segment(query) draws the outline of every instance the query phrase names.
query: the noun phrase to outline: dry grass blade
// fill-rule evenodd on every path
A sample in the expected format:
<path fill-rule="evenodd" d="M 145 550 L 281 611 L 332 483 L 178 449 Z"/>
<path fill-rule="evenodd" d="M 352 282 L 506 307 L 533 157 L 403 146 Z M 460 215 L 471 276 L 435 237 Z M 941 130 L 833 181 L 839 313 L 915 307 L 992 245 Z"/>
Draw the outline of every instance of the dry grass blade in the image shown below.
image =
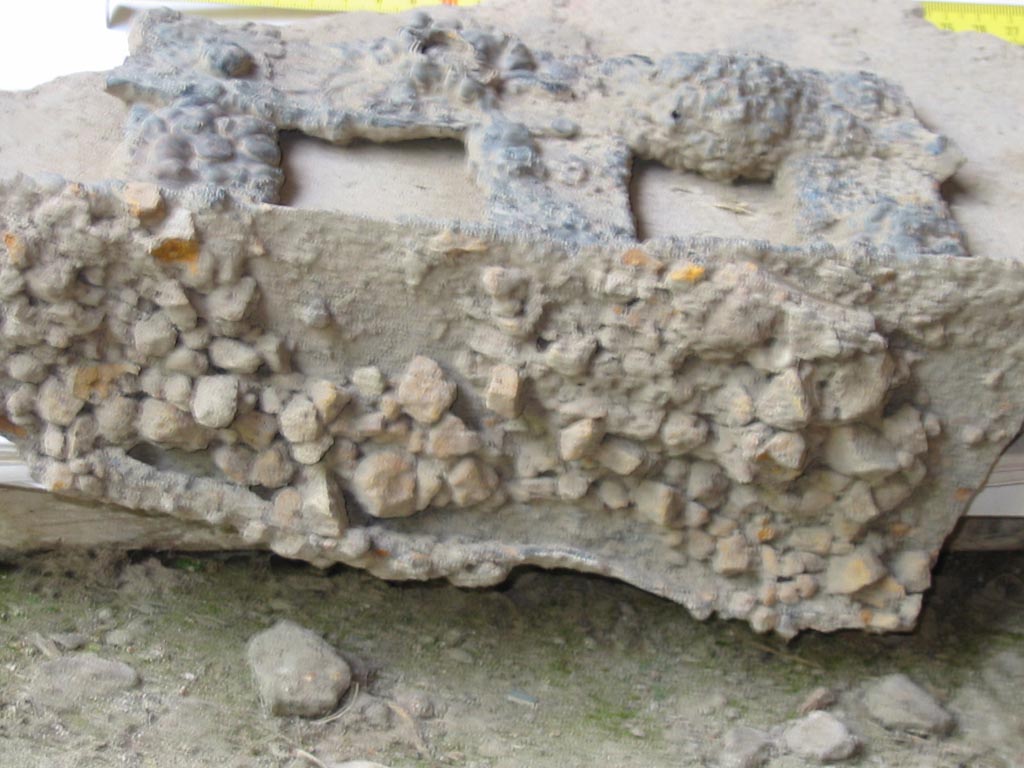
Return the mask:
<path fill-rule="evenodd" d="M 43 637 L 39 632 L 35 632 L 30 635 L 28 639 L 31 644 L 45 656 L 50 659 L 54 659 L 59 658 L 62 654 L 54 641 L 49 638 Z"/>
<path fill-rule="evenodd" d="M 360 692 L 358 681 L 352 685 L 347 701 L 342 704 L 337 711 L 322 718 L 312 721 L 316 725 L 325 725 L 340 719 L 351 710 Z"/>
<path fill-rule="evenodd" d="M 294 753 L 295 757 L 300 758 L 319 768 L 329 768 L 326 764 L 314 755 L 300 748 L 295 748 Z"/>
<path fill-rule="evenodd" d="M 755 211 L 745 204 L 736 202 L 717 202 L 712 204 L 713 207 L 740 215 L 752 215 Z"/>
<path fill-rule="evenodd" d="M 751 640 L 743 641 L 754 648 L 777 656 L 783 659 L 820 671 L 824 671 L 824 667 L 817 663 L 803 658 L 797 655 L 779 649 L 767 644 Z"/>
<path fill-rule="evenodd" d="M 392 701 L 388 701 L 387 706 L 407 724 L 413 736 L 413 744 L 417 752 L 421 756 L 427 756 L 429 752 L 427 745 L 421 734 L 418 726 L 415 720 L 409 712 L 402 707 Z"/>

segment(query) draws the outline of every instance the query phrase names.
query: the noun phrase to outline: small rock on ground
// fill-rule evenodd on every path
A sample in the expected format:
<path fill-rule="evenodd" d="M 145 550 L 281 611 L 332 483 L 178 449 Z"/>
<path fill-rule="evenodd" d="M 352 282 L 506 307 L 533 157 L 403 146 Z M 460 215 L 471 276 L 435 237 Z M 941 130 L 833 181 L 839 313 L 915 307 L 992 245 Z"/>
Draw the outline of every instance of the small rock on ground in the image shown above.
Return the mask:
<path fill-rule="evenodd" d="M 803 758 L 825 764 L 844 760 L 852 756 L 859 746 L 859 741 L 835 716 L 823 711 L 814 711 L 790 725 L 784 733 L 783 737 L 786 747 L 795 754 Z"/>
<path fill-rule="evenodd" d="M 955 727 L 954 717 L 940 705 L 933 696 L 902 674 L 893 674 L 870 683 L 865 691 L 864 702 L 870 717 L 888 729 L 901 730 L 912 733 L 946 735 Z"/>
<path fill-rule="evenodd" d="M 769 735 L 763 731 L 751 727 L 739 725 L 731 729 L 725 734 L 722 751 L 719 758 L 719 765 L 723 768 L 759 768 L 766 764 L 770 756 L 771 750 L 771 741 Z"/>
<path fill-rule="evenodd" d="M 292 622 L 284 620 L 250 639 L 247 649 L 247 658 L 255 678 L 261 702 L 270 714 L 280 716 L 318 717 L 331 712 L 350 685 L 352 677 L 349 665 L 317 634 Z"/>
<path fill-rule="evenodd" d="M 121 662 L 105 659 L 91 653 L 77 653 L 39 664 L 28 688 L 28 695 L 32 701 L 59 711 L 72 711 L 85 702 L 105 697 L 136 687 L 140 682 L 140 677 L 134 668 Z"/>

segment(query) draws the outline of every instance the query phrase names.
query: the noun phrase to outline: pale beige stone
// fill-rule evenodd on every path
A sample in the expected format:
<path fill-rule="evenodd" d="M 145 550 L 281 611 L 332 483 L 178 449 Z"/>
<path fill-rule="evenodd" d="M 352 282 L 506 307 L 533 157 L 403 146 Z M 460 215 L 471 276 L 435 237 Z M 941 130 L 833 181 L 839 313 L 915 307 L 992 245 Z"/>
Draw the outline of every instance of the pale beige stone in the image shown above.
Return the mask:
<path fill-rule="evenodd" d="M 563 461 L 574 461 L 587 457 L 596 450 L 604 436 L 604 428 L 600 421 L 593 419 L 581 419 L 562 429 L 559 434 L 559 452 Z"/>
<path fill-rule="evenodd" d="M 740 532 L 717 541 L 716 552 L 712 564 L 713 570 L 717 573 L 728 576 L 738 575 L 750 570 L 750 551 L 745 537 Z"/>
<path fill-rule="evenodd" d="M 556 483 L 558 497 L 564 501 L 577 501 L 583 498 L 589 489 L 590 485 L 590 478 L 583 473 L 570 471 L 559 476 Z"/>
<path fill-rule="evenodd" d="M 187 450 L 198 450 L 206 447 L 210 441 L 211 433 L 196 423 L 189 414 L 167 402 L 147 397 L 141 404 L 137 425 L 139 435 L 148 440 L 171 447 L 178 447 Z"/>
<path fill-rule="evenodd" d="M 34 399 L 35 410 L 43 420 L 64 427 L 69 426 L 84 405 L 84 401 L 74 396 L 71 386 L 61 378 L 51 375 L 40 387 L 38 391 L 38 397 Z"/>
<path fill-rule="evenodd" d="M 477 433 L 469 429 L 461 419 L 449 413 L 444 415 L 429 431 L 426 442 L 426 450 L 428 454 L 440 458 L 448 458 L 462 456 L 479 450 L 482 444 L 480 437 Z"/>
<path fill-rule="evenodd" d="M 654 481 L 643 481 L 632 492 L 633 501 L 639 513 L 650 521 L 665 527 L 671 527 L 680 523 L 681 513 L 683 504 L 680 495 L 676 489 L 666 484 Z"/>
<path fill-rule="evenodd" d="M 460 461 L 446 473 L 446 479 L 451 492 L 454 503 L 459 506 L 467 506 L 484 501 L 492 495 L 497 483 L 497 477 L 492 469 L 473 458 L 467 457 Z"/>
<path fill-rule="evenodd" d="M 359 463 L 353 478 L 353 491 L 367 513 L 379 518 L 406 517 L 415 513 L 417 504 L 416 487 L 416 472 L 414 464 L 404 455 L 388 450 L 370 454 Z"/>
<path fill-rule="evenodd" d="M 236 416 L 239 390 L 239 383 L 237 377 L 230 375 L 216 375 L 197 378 L 191 400 L 191 412 L 198 423 L 211 428 L 221 428 L 230 425 Z"/>
<path fill-rule="evenodd" d="M 614 479 L 607 478 L 599 482 L 597 489 L 598 496 L 604 505 L 610 509 L 616 510 L 623 509 L 629 505 L 630 501 L 629 493 L 623 484 Z"/>
<path fill-rule="evenodd" d="M 332 382 L 324 379 L 316 379 L 306 384 L 306 392 L 320 417 L 325 424 L 335 419 L 350 399 L 350 394 Z"/>
<path fill-rule="evenodd" d="M 278 443 L 261 451 L 256 455 L 251 465 L 248 480 L 249 484 L 272 488 L 279 488 L 287 484 L 291 479 L 294 473 L 294 466 L 290 460 L 283 444 Z"/>
<path fill-rule="evenodd" d="M 668 414 L 661 426 L 660 433 L 661 440 L 673 455 L 684 454 L 702 445 L 707 439 L 709 431 L 707 421 L 694 414 L 678 411 L 674 411 Z"/>
<path fill-rule="evenodd" d="M 498 364 L 492 368 L 488 385 L 485 394 L 485 403 L 488 408 L 504 418 L 511 419 L 518 417 L 522 406 L 521 402 L 522 386 L 518 371 L 510 365 L 504 364 Z"/>
<path fill-rule="evenodd" d="M 262 359 L 252 346 L 238 340 L 229 338 L 216 338 L 209 345 L 209 356 L 213 365 L 230 373 L 243 374 L 252 374 L 262 365 Z"/>
<path fill-rule="evenodd" d="M 886 575 L 886 569 L 876 555 L 869 550 L 864 548 L 855 549 L 850 555 L 831 557 L 826 574 L 826 591 L 831 594 L 851 594 L 877 581 Z"/>
<path fill-rule="evenodd" d="M 787 430 L 797 429 L 807 424 L 811 417 L 812 410 L 805 386 L 797 369 L 789 368 L 773 378 L 759 395 L 756 404 L 756 415 L 759 420 L 771 426 Z"/>
<path fill-rule="evenodd" d="M 895 578 L 909 593 L 924 592 L 931 586 L 931 569 L 934 559 L 928 553 L 922 550 L 907 550 L 899 553 L 892 561 L 892 570 Z"/>
<path fill-rule="evenodd" d="M 280 432 L 289 442 L 298 443 L 314 441 L 320 437 L 322 430 L 322 426 L 318 418 L 317 410 L 310 399 L 305 394 L 297 394 L 290 399 L 278 417 Z"/>
<path fill-rule="evenodd" d="M 444 465 L 439 461 L 427 458 L 420 458 L 416 465 L 416 511 L 421 511 L 427 508 L 444 487 Z"/>
<path fill-rule="evenodd" d="M 615 437 L 609 437 L 602 442 L 596 453 L 596 458 L 599 463 L 617 474 L 625 476 L 633 473 L 642 463 L 647 453 L 643 447 L 631 441 Z"/>
<path fill-rule="evenodd" d="M 278 420 L 272 415 L 254 410 L 238 416 L 232 426 L 242 441 L 251 447 L 258 450 L 269 446 L 278 432 Z"/>
<path fill-rule="evenodd" d="M 254 456 L 251 450 L 243 446 L 219 445 L 213 449 L 211 453 L 214 463 L 223 474 L 231 481 L 238 484 L 248 484 L 250 479 L 250 470 Z"/>
<path fill-rule="evenodd" d="M 830 550 L 834 534 L 827 528 L 823 526 L 804 526 L 791 530 L 788 539 L 788 544 L 795 549 L 808 551 L 820 555 L 827 555 Z"/>
<path fill-rule="evenodd" d="M 424 356 L 417 356 L 412 359 L 398 386 L 397 397 L 403 408 L 412 418 L 421 423 L 430 424 L 437 422 L 454 401 L 456 396 L 456 385 L 447 380 L 441 367 L 433 360 Z"/>

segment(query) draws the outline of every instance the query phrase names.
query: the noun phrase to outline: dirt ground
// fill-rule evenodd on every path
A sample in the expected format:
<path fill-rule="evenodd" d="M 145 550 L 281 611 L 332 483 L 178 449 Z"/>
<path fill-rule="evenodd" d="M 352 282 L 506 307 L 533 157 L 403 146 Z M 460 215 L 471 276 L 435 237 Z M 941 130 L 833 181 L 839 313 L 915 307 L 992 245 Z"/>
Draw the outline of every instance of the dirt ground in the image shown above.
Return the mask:
<path fill-rule="evenodd" d="M 1024 681 L 1024 553 L 947 555 L 917 632 L 907 636 L 804 635 L 787 645 L 727 621 L 696 622 L 680 607 L 615 582 L 565 573 L 521 571 L 504 588 L 475 592 L 437 583 L 389 584 L 348 568 L 325 572 L 260 553 L 227 557 L 100 553 L 33 556 L 4 564 L 0 577 L 0 764 L 1 768 L 123 766 L 328 766 L 347 760 L 372 760 L 390 766 L 537 767 L 718 765 L 724 732 L 739 723 L 769 730 L 793 719 L 808 692 L 825 685 L 839 696 L 833 710 L 865 743 L 851 766 L 969 766 L 1005 768 L 1024 765 L 1024 706 L 1018 696 Z M 245 658 L 246 639 L 283 617 L 321 632 L 351 663 L 357 681 L 330 722 L 268 717 L 259 706 Z M 936 695 L 957 718 L 958 729 L 947 738 L 924 738 L 882 729 L 868 717 L 858 693 L 867 680 L 901 670 Z M 33 695 L 33 675 L 52 656 L 86 652 L 125 662 L 141 673 L 141 686 L 75 706 L 56 706 Z M 768 764 L 774 768 L 806 764 L 794 756 L 778 755 Z"/>

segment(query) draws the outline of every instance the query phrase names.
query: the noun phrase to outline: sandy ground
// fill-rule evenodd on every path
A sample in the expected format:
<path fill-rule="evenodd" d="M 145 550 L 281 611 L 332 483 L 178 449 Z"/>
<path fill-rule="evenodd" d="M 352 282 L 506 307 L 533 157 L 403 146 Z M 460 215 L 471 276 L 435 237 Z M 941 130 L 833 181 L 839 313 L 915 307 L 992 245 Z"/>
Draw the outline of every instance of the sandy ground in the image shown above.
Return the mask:
<path fill-rule="evenodd" d="M 790 722 L 811 690 L 825 685 L 839 696 L 832 710 L 865 744 L 850 766 L 1013 768 L 1024 764 L 1024 713 L 1018 699 L 1024 679 L 1024 554 L 947 556 L 917 632 L 910 636 L 806 635 L 787 645 L 726 621 L 696 622 L 676 606 L 615 582 L 570 574 L 521 571 L 502 590 L 470 591 L 439 584 L 388 584 L 347 568 L 325 573 L 267 556 L 99 555 L 39 556 L 5 564 L 0 577 L 0 767 L 204 766 L 303 767 L 331 764 L 366 758 L 390 766 L 461 766 L 465 768 L 559 768 L 717 765 L 724 732 L 738 723 L 768 729 Z M 343 715 L 326 724 L 269 717 L 261 713 L 245 659 L 245 640 L 282 617 L 321 632 L 353 666 L 357 685 L 344 700 Z M 944 739 L 882 729 L 867 716 L 859 694 L 870 679 L 898 670 L 935 694 L 958 719 L 957 731 Z M 141 686 L 65 709 L 33 688 L 36 673 L 51 657 L 85 652 L 125 662 L 141 673 Z M 791 755 L 777 755 L 768 765 L 777 768 L 811 765 Z M 77 652 L 60 648 L 70 632 L 80 634 Z"/>

